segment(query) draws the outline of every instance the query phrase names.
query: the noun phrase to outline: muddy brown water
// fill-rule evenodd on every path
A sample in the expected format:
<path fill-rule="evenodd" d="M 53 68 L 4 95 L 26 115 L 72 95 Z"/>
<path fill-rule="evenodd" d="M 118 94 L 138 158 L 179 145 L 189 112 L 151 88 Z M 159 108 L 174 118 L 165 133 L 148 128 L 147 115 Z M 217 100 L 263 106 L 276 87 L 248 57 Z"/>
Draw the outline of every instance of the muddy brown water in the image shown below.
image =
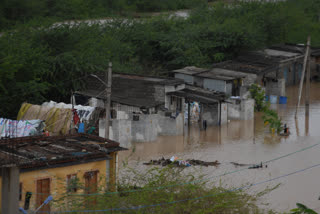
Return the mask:
<path fill-rule="evenodd" d="M 269 163 L 267 168 L 245 170 L 218 178 L 211 178 L 219 175 L 239 169 L 229 162 L 235 162 L 245 164 L 255 164 L 285 155 L 320 142 L 320 83 L 312 83 L 311 88 L 310 116 L 306 118 L 303 97 L 298 113 L 297 119 L 295 119 L 295 106 L 297 102 L 298 86 L 287 87 L 288 104 L 284 105 L 271 105 L 271 109 L 276 109 L 283 122 L 287 124 L 291 133 L 288 137 L 272 136 L 267 128 L 263 126 L 262 113 L 255 113 L 255 120 L 241 121 L 233 121 L 220 127 L 210 127 L 205 131 L 199 131 L 199 127 L 193 126 L 190 131 L 183 136 L 165 136 L 159 137 L 156 142 L 136 143 L 127 151 L 120 153 L 119 158 L 120 174 L 125 160 L 129 165 L 141 170 L 145 170 L 149 167 L 142 164 L 146 162 L 163 157 L 168 158 L 176 156 L 182 159 L 197 159 L 205 161 L 213 161 L 217 160 L 222 163 L 219 167 L 207 167 L 193 166 L 185 169 L 190 170 L 195 170 L 200 174 L 205 174 L 207 178 L 215 182 L 221 181 L 226 188 L 236 188 L 247 184 L 256 183 L 293 172 L 320 163 L 320 145 L 313 148 Z M 279 187 L 260 199 L 260 203 L 268 203 L 268 207 L 280 212 L 294 208 L 297 202 L 302 203 L 320 212 L 320 172 L 320 166 L 315 168 L 246 189 L 250 193 L 256 193 L 280 183 Z"/>

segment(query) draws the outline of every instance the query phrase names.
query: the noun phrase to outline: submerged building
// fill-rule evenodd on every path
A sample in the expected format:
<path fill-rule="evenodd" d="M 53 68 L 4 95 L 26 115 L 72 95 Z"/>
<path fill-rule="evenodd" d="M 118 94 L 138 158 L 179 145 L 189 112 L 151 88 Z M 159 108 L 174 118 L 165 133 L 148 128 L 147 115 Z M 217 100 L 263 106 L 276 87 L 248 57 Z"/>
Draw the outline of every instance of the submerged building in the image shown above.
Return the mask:
<path fill-rule="evenodd" d="M 119 146 L 117 142 L 91 135 L 83 134 L 74 134 L 76 135 L 55 136 L 47 137 L 43 136 L 25 137 L 5 139 L 0 140 L 0 166 L 2 169 L 0 177 L 0 188 L 2 192 L 1 199 L 1 207 L 2 213 L 10 213 L 8 210 L 16 203 L 25 210 L 35 210 L 43 204 L 47 197 L 51 195 L 57 203 L 60 199 L 61 204 L 67 205 L 68 201 L 64 201 L 64 197 L 70 194 L 81 194 L 89 196 L 91 194 L 108 191 L 114 191 L 117 177 L 117 153 L 125 149 Z M 57 208 L 48 204 L 43 206 L 39 212 L 44 212 L 57 211 Z M 95 200 L 90 200 L 90 205 L 94 204 Z"/>

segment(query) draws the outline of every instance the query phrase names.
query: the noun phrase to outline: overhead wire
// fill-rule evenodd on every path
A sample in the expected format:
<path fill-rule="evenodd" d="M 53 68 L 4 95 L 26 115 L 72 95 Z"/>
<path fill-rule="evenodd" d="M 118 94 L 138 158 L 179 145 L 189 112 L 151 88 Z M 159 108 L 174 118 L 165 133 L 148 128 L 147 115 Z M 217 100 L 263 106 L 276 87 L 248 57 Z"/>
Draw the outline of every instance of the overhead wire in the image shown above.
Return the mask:
<path fill-rule="evenodd" d="M 110 192 L 102 193 L 82 194 L 69 194 L 66 196 L 90 196 L 105 195 L 109 195 L 125 193 L 129 193 L 140 192 L 158 190 L 168 188 L 185 185 L 194 184 L 210 180 L 211 179 L 221 177 L 239 172 L 250 169 L 251 167 L 256 166 L 259 164 L 254 164 L 256 165 L 252 165 L 244 167 L 240 169 L 227 172 L 217 175 L 202 179 L 192 181 L 169 185 L 153 187 L 142 189 L 129 190 L 125 191 Z M 316 143 L 316 144 L 311 145 L 295 151 L 275 158 L 265 161 L 261 162 L 262 164 L 266 164 L 286 157 L 293 155 L 297 153 L 305 151 L 320 145 L 320 143 Z M 36 193 L 34 194 L 38 194 L 40 193 Z"/>
<path fill-rule="evenodd" d="M 107 209 L 95 210 L 77 210 L 63 211 L 53 212 L 54 214 L 65 213 L 69 213 L 82 212 L 86 213 L 93 212 L 103 212 L 114 211 L 135 210 L 142 209 L 146 208 L 162 206 L 174 204 L 189 201 L 200 200 L 205 198 L 217 196 L 218 195 L 241 190 L 266 183 L 267 183 L 286 177 L 306 171 L 316 167 L 320 167 L 320 163 L 299 170 L 276 177 L 258 182 L 251 184 L 245 185 L 241 187 L 237 188 L 230 189 L 219 193 L 205 195 L 203 196 L 192 198 L 183 199 L 179 200 L 160 203 L 157 204 L 143 205 L 128 207 L 111 208 Z"/>

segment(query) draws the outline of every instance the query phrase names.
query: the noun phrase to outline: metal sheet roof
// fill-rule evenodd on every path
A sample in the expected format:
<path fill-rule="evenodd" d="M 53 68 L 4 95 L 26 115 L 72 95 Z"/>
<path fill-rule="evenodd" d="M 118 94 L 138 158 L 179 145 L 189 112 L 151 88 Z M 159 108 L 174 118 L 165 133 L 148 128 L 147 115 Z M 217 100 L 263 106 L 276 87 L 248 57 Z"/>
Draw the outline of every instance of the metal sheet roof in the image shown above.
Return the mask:
<path fill-rule="evenodd" d="M 55 166 L 68 163 L 76 164 L 101 159 L 110 159 L 109 154 L 112 152 L 126 150 L 118 145 L 119 143 L 103 138 L 92 135 L 84 134 L 74 134 L 76 135 L 56 136 L 47 137 L 43 136 L 27 137 L 4 139 L 0 140 L 0 167 L 4 167 L 11 164 L 14 164 L 18 166 L 22 169 Z"/>

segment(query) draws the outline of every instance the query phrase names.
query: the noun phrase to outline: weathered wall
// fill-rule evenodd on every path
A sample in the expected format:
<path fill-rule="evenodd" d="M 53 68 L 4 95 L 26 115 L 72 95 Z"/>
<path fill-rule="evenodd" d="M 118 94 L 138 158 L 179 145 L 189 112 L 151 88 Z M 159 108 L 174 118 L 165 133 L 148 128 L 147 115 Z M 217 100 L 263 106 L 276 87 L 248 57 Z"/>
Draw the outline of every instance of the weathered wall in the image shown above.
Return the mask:
<path fill-rule="evenodd" d="M 113 119 L 109 131 L 110 136 L 109 138 L 120 143 L 120 146 L 127 148 L 131 147 L 131 142 L 148 142 L 155 141 L 159 135 L 180 135 L 183 133 L 184 123 L 183 113 L 179 113 L 179 114 L 176 118 L 165 116 L 164 112 L 159 112 L 159 114 L 127 114 L 129 119 Z M 104 137 L 105 129 L 105 120 L 100 118 L 99 125 L 99 136 Z M 133 115 L 135 115 L 140 118 L 137 121 L 133 120 Z"/>
<path fill-rule="evenodd" d="M 116 120 L 112 120 L 109 130 L 109 138 L 120 143 L 120 146 L 128 148 L 131 146 L 132 137 L 131 133 L 132 131 L 132 127 L 131 120 L 117 119 Z M 99 122 L 99 136 L 104 137 L 105 131 L 105 119 L 100 119 Z"/>
<path fill-rule="evenodd" d="M 226 86 L 226 95 L 232 95 L 232 83 L 227 83 Z"/>
<path fill-rule="evenodd" d="M 183 113 L 179 113 L 179 114 L 176 118 L 172 118 L 161 115 L 158 116 L 158 134 L 161 135 L 182 135 L 183 133 L 184 125 L 184 115 Z"/>
<path fill-rule="evenodd" d="M 203 113 L 202 115 L 204 121 L 206 119 L 208 127 L 210 125 L 219 125 L 219 104 L 217 103 L 218 104 L 207 105 L 203 105 Z"/>
<path fill-rule="evenodd" d="M 78 179 L 80 183 L 84 183 L 84 173 L 90 171 L 98 171 L 98 179 L 99 177 L 98 189 L 102 191 L 106 188 L 106 183 L 105 181 L 107 173 L 106 166 L 106 160 L 98 161 L 69 166 L 38 170 L 20 173 L 20 181 L 22 184 L 22 198 L 20 202 L 20 207 L 24 207 L 25 196 L 26 192 L 33 192 L 30 202 L 30 206 L 29 210 L 35 210 L 36 208 L 37 189 L 36 188 L 37 184 L 37 180 L 49 178 L 50 180 L 50 192 L 55 200 L 59 199 L 59 198 L 66 194 L 66 183 L 67 175 L 76 174 Z M 75 194 L 79 194 L 84 193 L 84 190 L 79 188 L 79 189 Z M 50 206 L 51 210 L 54 211 L 56 206 Z M 2 189 L 1 185 L 2 181 L 0 176 L 0 190 Z M 1 203 L 1 197 L 0 200 Z"/>
<path fill-rule="evenodd" d="M 276 81 L 268 80 L 266 83 L 266 95 L 287 96 L 286 95 L 286 84 L 285 79 L 279 79 Z"/>
<path fill-rule="evenodd" d="M 184 80 L 184 82 L 192 85 L 194 84 L 194 77 L 190 75 L 183 74 L 177 73 L 175 73 L 175 78 Z"/>
<path fill-rule="evenodd" d="M 221 80 L 209 79 L 204 79 L 203 86 L 205 89 L 218 91 L 221 92 L 226 92 L 226 82 Z"/>
<path fill-rule="evenodd" d="M 232 120 L 236 120 L 240 119 L 241 106 L 240 108 L 240 106 L 241 100 L 235 100 L 231 99 L 233 100 L 227 100 L 231 103 L 226 104 L 228 105 L 228 119 Z"/>
<path fill-rule="evenodd" d="M 249 120 L 253 118 L 254 118 L 254 100 L 252 99 L 230 99 L 227 101 L 229 101 L 227 110 L 228 112 L 228 119 L 233 120 Z"/>
<path fill-rule="evenodd" d="M 226 124 L 228 120 L 228 107 L 227 103 L 222 102 L 221 105 L 221 125 Z"/>
<path fill-rule="evenodd" d="M 254 103 L 255 103 L 254 99 L 245 99 L 241 100 L 241 108 L 240 119 L 243 120 L 250 120 L 254 118 Z"/>
<path fill-rule="evenodd" d="M 194 80 L 194 84 L 195 86 L 203 88 L 204 86 L 204 79 L 201 77 L 196 77 L 195 75 Z"/>
<path fill-rule="evenodd" d="M 153 114 L 151 115 L 139 115 L 139 120 L 137 121 L 131 121 L 131 131 L 132 141 L 135 142 L 149 142 L 154 141 L 157 139 L 158 133 L 158 115 Z"/>
<path fill-rule="evenodd" d="M 165 99 L 165 86 L 163 85 L 154 85 L 154 99 L 159 102 L 163 102 Z"/>

